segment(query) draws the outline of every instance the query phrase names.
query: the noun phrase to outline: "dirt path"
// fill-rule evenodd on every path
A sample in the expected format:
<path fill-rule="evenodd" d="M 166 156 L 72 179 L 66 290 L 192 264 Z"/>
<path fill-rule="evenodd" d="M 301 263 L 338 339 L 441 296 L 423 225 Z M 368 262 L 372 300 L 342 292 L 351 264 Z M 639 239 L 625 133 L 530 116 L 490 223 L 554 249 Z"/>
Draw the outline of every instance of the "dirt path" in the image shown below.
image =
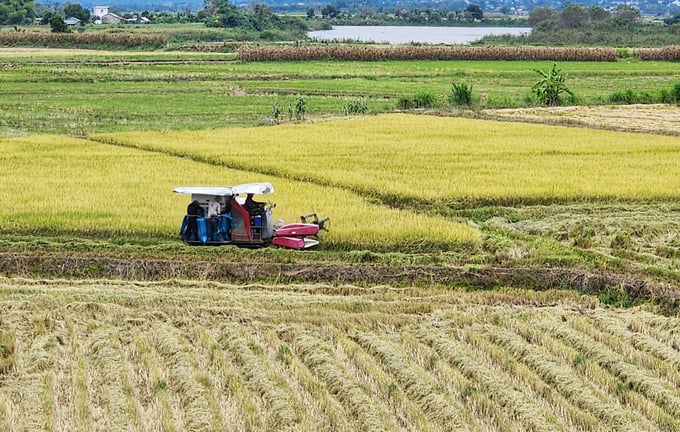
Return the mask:
<path fill-rule="evenodd" d="M 292 284 L 319 283 L 339 286 L 346 285 L 371 286 L 377 285 L 467 287 L 474 289 L 487 289 L 497 287 L 519 287 L 539 290 L 558 289 L 573 289 L 592 295 L 607 293 L 644 301 L 654 299 L 674 309 L 680 306 L 680 288 L 639 276 L 563 268 L 509 268 L 493 267 L 475 268 L 433 265 L 344 264 L 299 264 L 234 262 L 226 261 L 130 259 L 36 254 L 1 254 L 0 259 L 0 274 L 12 277 L 27 277 L 113 279 L 148 281 L 168 279 L 218 281 L 237 284 L 258 283 Z"/>
<path fill-rule="evenodd" d="M 623 131 L 672 135 L 680 135 L 680 106 L 660 104 L 646 105 L 632 105 L 580 106 L 573 106 L 546 108 L 528 108 L 489 110 L 482 111 L 483 114 L 494 119 L 572 125 L 576 126 L 607 129 Z"/>

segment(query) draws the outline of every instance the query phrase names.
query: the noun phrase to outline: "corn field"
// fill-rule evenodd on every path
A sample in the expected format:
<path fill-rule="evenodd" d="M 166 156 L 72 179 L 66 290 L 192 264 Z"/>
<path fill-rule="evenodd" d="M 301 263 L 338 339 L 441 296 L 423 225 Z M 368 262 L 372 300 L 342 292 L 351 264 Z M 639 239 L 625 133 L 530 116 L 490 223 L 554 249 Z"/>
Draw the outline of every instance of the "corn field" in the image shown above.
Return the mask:
<path fill-rule="evenodd" d="M 639 59 L 644 60 L 676 61 L 680 60 L 680 46 L 667 46 L 660 48 L 640 48 L 635 50 L 635 54 Z"/>
<path fill-rule="evenodd" d="M 617 61 L 617 51 L 613 48 L 554 47 L 540 47 L 526 46 L 516 47 L 494 46 L 412 46 L 408 45 L 386 46 L 354 45 L 334 45 L 270 46 L 241 45 L 237 50 L 238 58 L 242 61 L 297 61 L 329 59 L 352 61 L 416 60 L 541 60 L 564 61 Z"/>
<path fill-rule="evenodd" d="M 168 40 L 167 36 L 159 33 L 150 33 L 144 34 L 137 32 L 112 32 L 68 33 L 57 33 L 38 31 L 25 31 L 21 32 L 0 32 L 0 46 L 9 47 L 21 46 L 56 47 L 68 47 L 77 46 L 81 48 L 114 47 L 120 49 L 131 49 L 143 47 L 154 48 L 161 48 L 167 44 Z"/>
<path fill-rule="evenodd" d="M 639 309 L 622 310 L 602 308 L 594 299 L 560 291 L 531 292 L 510 290 L 474 293 L 454 290 L 311 285 L 289 286 L 236 286 L 205 282 L 43 281 L 1 278 L 0 285 L 2 316 L 0 363 L 0 429 L 7 432 L 30 430 L 71 431 L 225 431 L 357 431 L 454 431 L 583 431 L 616 430 L 676 431 L 680 426 L 680 321 Z"/>

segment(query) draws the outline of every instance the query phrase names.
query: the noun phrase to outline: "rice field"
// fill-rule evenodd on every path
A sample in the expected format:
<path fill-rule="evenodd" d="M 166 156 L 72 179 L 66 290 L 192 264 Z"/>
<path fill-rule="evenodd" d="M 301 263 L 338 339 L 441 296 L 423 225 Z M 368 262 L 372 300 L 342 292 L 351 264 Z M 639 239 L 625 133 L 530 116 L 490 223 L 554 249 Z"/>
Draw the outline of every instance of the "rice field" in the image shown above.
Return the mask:
<path fill-rule="evenodd" d="M 236 168 L 342 188 L 378 197 L 395 205 L 409 201 L 424 201 L 459 207 L 483 203 L 520 204 L 586 201 L 609 199 L 634 200 L 664 200 L 677 198 L 680 187 L 680 142 L 677 137 L 670 137 L 540 125 L 405 114 L 384 115 L 269 127 L 157 133 L 100 134 L 92 138 L 104 142 L 153 150 Z"/>
<path fill-rule="evenodd" d="M 460 249 L 475 247 L 481 241 L 477 230 L 461 220 L 450 220 L 382 206 L 352 192 L 342 189 L 235 169 L 157 152 L 151 152 L 61 136 L 36 136 L 3 140 L 0 150 L 0 166 L 3 171 L 0 182 L 7 205 L 0 209 L 0 231 L 6 234 L 66 234 L 90 238 L 113 239 L 135 243 L 144 239 L 177 240 L 180 223 L 185 213 L 189 197 L 171 193 L 175 187 L 192 185 L 225 186 L 260 181 L 271 181 L 275 187 L 276 193 L 262 198 L 275 202 L 274 216 L 288 222 L 299 221 L 300 216 L 315 211 L 322 217 L 331 216 L 331 231 L 323 235 L 324 247 L 332 249 L 358 249 L 410 251 Z"/>
<path fill-rule="evenodd" d="M 453 289 L 332 286 L 321 285 L 277 286 L 262 285 L 242 286 L 201 282 L 54 281 L 1 278 L 0 287 L 1 330 L 0 339 L 0 428 L 4 431 L 44 430 L 57 431 L 224 431 L 354 431 L 358 430 L 429 431 L 553 431 L 676 431 L 680 426 L 680 321 L 640 309 L 623 310 L 603 308 L 595 299 L 570 292 L 505 290 L 472 293 Z"/>

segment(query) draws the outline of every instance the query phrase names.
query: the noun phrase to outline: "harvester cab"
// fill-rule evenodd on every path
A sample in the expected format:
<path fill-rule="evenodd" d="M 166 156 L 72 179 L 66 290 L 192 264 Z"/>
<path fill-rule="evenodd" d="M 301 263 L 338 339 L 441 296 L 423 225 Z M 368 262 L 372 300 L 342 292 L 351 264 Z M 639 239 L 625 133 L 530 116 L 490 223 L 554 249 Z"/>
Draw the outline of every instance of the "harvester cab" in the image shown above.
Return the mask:
<path fill-rule="evenodd" d="M 287 224 L 278 224 L 275 228 L 272 218 L 272 210 L 276 204 L 256 201 L 254 196 L 274 193 L 274 188 L 270 182 L 242 184 L 230 187 L 214 187 L 192 186 L 175 188 L 173 192 L 192 195 L 181 225 L 180 236 L 186 243 L 194 245 L 224 245 L 231 244 L 241 247 L 258 248 L 273 244 L 282 248 L 305 249 L 318 245 L 318 231 L 325 228 L 328 218 L 319 222 L 314 212 L 315 222 L 307 223 L 303 215 L 301 223 Z"/>

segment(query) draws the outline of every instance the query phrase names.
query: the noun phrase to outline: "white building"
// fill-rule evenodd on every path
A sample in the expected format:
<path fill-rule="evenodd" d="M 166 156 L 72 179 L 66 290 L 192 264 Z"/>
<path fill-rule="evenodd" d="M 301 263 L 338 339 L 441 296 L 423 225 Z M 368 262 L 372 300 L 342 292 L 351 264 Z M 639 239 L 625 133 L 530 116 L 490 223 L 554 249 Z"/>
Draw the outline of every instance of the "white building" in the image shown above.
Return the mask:
<path fill-rule="evenodd" d="M 93 9 L 93 15 L 100 18 L 109 13 L 109 6 L 94 6 Z"/>

